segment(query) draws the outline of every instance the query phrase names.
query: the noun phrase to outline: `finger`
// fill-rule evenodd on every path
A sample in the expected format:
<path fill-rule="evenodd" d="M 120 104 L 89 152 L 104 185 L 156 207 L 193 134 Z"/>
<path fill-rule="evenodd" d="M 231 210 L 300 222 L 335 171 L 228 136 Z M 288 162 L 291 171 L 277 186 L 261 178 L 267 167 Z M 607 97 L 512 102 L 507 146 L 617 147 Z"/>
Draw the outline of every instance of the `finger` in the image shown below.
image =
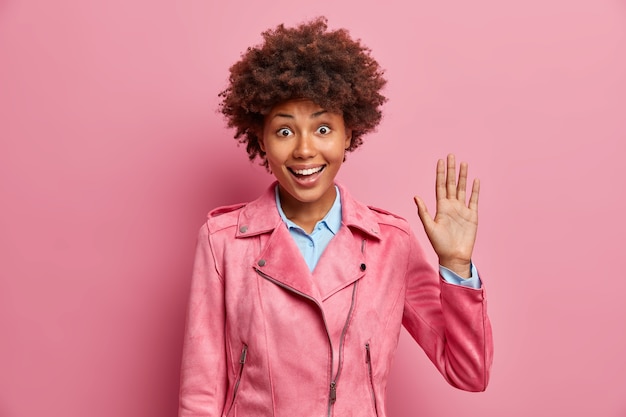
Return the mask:
<path fill-rule="evenodd" d="M 447 157 L 447 173 L 446 184 L 447 198 L 456 198 L 456 175 L 455 158 L 454 154 L 449 154 Z"/>
<path fill-rule="evenodd" d="M 477 211 L 478 207 L 479 194 L 480 190 L 480 182 L 478 178 L 477 178 L 473 180 L 472 191 L 470 198 L 469 204 L 469 208 L 474 211 Z"/>
<path fill-rule="evenodd" d="M 436 172 L 436 199 L 438 200 L 446 198 L 446 187 L 445 162 L 440 158 L 437 163 Z"/>
<path fill-rule="evenodd" d="M 459 172 L 459 178 L 457 188 L 457 199 L 461 201 L 464 205 L 466 198 L 466 188 L 468 168 L 468 164 L 464 162 L 461 162 Z"/>
<path fill-rule="evenodd" d="M 427 231 L 431 229 L 434 222 L 428 211 L 424 202 L 418 196 L 414 196 L 414 200 L 418 210 L 418 215 L 423 225 L 425 230 Z"/>

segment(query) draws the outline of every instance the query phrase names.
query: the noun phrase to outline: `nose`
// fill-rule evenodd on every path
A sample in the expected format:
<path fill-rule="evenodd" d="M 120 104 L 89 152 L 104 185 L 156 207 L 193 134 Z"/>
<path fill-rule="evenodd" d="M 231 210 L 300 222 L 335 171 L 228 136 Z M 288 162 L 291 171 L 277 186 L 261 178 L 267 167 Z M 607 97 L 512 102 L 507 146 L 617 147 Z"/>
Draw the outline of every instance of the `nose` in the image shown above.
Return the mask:
<path fill-rule="evenodd" d="M 313 135 L 306 133 L 302 133 L 297 139 L 293 152 L 293 156 L 296 158 L 303 159 L 310 158 L 316 155 L 316 149 Z"/>

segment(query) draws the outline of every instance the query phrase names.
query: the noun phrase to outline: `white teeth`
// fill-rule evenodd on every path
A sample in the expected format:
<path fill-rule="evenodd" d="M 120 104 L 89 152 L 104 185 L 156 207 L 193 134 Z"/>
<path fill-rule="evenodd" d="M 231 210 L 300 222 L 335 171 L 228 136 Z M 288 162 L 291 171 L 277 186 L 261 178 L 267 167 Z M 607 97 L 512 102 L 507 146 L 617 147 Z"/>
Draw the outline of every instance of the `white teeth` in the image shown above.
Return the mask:
<path fill-rule="evenodd" d="M 319 166 L 321 167 L 305 169 L 301 170 L 292 170 L 295 174 L 307 176 L 321 171 L 322 170 L 324 166 Z"/>

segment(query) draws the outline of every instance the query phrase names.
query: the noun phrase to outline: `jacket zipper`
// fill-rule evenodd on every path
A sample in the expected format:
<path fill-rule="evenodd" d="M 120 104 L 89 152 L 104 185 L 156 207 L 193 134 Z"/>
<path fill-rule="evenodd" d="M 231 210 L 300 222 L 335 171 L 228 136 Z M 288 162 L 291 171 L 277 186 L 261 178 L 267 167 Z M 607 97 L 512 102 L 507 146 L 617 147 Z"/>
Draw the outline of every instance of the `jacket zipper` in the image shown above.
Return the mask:
<path fill-rule="evenodd" d="M 373 378 L 372 364 L 371 357 L 370 346 L 369 342 L 365 344 L 366 352 L 366 359 L 368 370 L 368 374 L 372 399 L 373 406 L 376 417 L 378 415 L 376 401 Z"/>
<path fill-rule="evenodd" d="M 226 415 L 229 415 L 234 405 L 237 395 L 240 383 L 242 378 L 244 366 L 246 361 L 247 356 L 248 346 L 244 343 L 242 350 L 239 361 L 239 370 L 238 374 L 233 391 L 232 400 Z"/>
<path fill-rule="evenodd" d="M 342 349 L 349 322 L 354 308 L 356 291 L 358 280 L 353 285 L 353 289 L 350 308 L 347 317 L 340 339 L 339 352 L 339 359 L 338 370 L 335 376 L 330 383 L 328 409 L 328 416 L 331 417 L 332 405 L 336 402 L 337 394 L 337 384 L 341 371 L 341 365 L 343 357 L 343 353 Z M 320 310 L 329 342 L 330 349 L 331 373 L 334 366 L 332 342 L 324 312 L 321 305 L 312 297 L 297 290 L 278 281 L 259 270 L 260 269 L 255 268 L 258 274 L 277 285 L 285 289 L 301 296 L 313 302 Z"/>
<path fill-rule="evenodd" d="M 349 323 L 352 315 L 355 303 L 355 298 L 358 281 L 353 284 L 353 289 L 351 299 L 351 303 L 350 308 L 348 312 L 345 324 L 340 337 L 339 352 L 339 359 L 338 369 L 334 379 L 331 381 L 330 388 L 329 397 L 328 416 L 330 417 L 332 412 L 332 405 L 336 402 L 337 394 L 337 383 L 341 373 L 343 358 L 343 347 Z"/>

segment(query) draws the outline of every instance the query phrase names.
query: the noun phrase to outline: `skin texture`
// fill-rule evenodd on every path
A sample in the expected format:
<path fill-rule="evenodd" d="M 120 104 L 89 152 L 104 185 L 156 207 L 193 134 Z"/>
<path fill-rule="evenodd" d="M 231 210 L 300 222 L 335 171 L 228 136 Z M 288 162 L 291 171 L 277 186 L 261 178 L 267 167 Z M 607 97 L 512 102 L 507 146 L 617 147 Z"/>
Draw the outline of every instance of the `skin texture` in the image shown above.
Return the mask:
<path fill-rule="evenodd" d="M 265 119 L 260 144 L 265 153 L 269 167 L 278 181 L 282 208 L 288 218 L 303 228 L 306 232 L 311 233 L 316 223 L 324 217 L 332 205 L 336 195 L 334 180 L 343 162 L 346 149 L 350 146 L 351 130 L 347 129 L 342 114 L 327 111 L 309 99 L 287 100 L 273 107 Z M 435 217 L 430 215 L 422 199 L 417 196 L 414 197 L 420 219 L 427 235 L 439 259 L 439 264 L 466 278 L 470 277 L 471 257 L 477 233 L 478 219 L 478 201 L 480 185 L 478 178 L 474 180 L 468 204 L 466 198 L 468 163 L 461 163 L 457 180 L 455 155 L 449 154 L 446 161 L 440 159 L 437 163 L 435 188 L 437 204 Z M 323 167 L 321 172 L 308 176 L 296 176 L 293 171 Z"/>
<path fill-rule="evenodd" d="M 327 111 L 310 100 L 299 99 L 287 101 L 273 107 L 266 118 L 262 135 L 261 146 L 264 152 L 270 169 L 278 181 L 282 207 L 285 215 L 310 234 L 316 223 L 324 217 L 331 207 L 336 197 L 334 180 L 343 162 L 346 150 L 351 144 L 351 131 L 345 127 L 343 115 Z M 296 175 L 294 171 L 319 168 L 323 170 L 311 175 Z"/>

